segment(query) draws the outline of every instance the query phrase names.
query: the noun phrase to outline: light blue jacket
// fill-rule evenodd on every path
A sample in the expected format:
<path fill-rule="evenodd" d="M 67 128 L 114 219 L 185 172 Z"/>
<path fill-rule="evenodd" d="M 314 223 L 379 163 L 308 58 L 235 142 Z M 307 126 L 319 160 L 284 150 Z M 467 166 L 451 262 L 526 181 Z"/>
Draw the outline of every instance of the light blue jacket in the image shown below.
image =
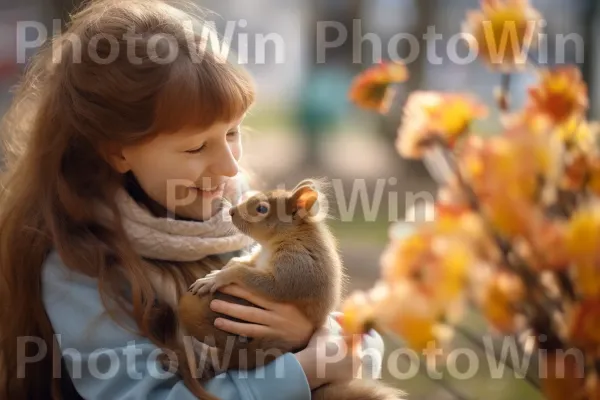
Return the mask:
<path fill-rule="evenodd" d="M 135 400 L 148 399 L 163 400 L 172 399 L 183 400 L 196 398 L 178 377 L 166 373 L 155 359 L 160 350 L 146 338 L 134 335 L 113 321 L 106 313 L 100 299 L 96 280 L 67 269 L 54 251 L 49 256 L 44 265 L 42 277 L 43 300 L 69 373 L 76 389 L 83 398 L 92 400 L 109 399 L 117 400 L 126 399 Z M 280 400 L 309 400 L 311 396 L 309 385 L 303 370 L 293 354 L 287 353 L 268 365 L 249 371 L 229 370 L 206 383 L 205 388 L 214 395 L 225 400 L 260 400 L 265 399 Z M 383 344 L 380 337 L 375 334 L 366 345 L 383 351 Z"/>

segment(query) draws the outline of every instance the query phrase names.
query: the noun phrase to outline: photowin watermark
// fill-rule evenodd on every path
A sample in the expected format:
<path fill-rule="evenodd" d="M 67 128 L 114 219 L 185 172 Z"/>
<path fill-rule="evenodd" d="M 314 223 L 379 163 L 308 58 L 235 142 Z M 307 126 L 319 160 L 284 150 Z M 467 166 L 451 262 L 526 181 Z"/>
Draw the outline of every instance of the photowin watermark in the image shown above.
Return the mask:
<path fill-rule="evenodd" d="M 445 349 L 432 342 L 420 352 L 407 347 L 388 348 L 382 353 L 382 349 L 364 346 L 351 356 L 351 348 L 342 340 L 333 341 L 327 337 L 317 338 L 314 346 L 300 351 L 313 352 L 316 362 L 316 377 L 325 378 L 342 365 L 355 372 L 353 378 L 371 378 L 378 379 L 384 376 L 397 381 L 409 380 L 423 374 L 432 380 L 469 380 L 479 376 L 485 376 L 497 381 L 508 378 L 525 379 L 562 378 L 566 377 L 583 378 L 587 369 L 583 352 L 576 348 L 560 349 L 551 353 L 543 349 L 524 351 L 522 344 L 514 337 L 496 337 L 485 334 L 482 338 L 483 348 L 458 347 Z M 61 335 L 55 335 L 52 352 L 41 338 L 28 336 L 17 338 L 18 365 L 17 378 L 26 378 L 27 365 L 43 361 L 50 353 L 54 355 L 52 374 L 54 378 L 62 378 L 61 359 L 63 360 L 72 379 L 88 379 L 107 380 L 125 376 L 132 380 L 140 380 L 149 377 L 160 380 L 173 378 L 178 372 L 178 368 L 184 365 L 173 350 L 150 347 L 147 342 L 128 341 L 124 347 L 89 349 L 82 350 L 61 345 Z M 197 378 L 202 378 L 203 371 L 207 370 L 206 362 L 216 373 L 215 379 L 224 378 L 223 372 L 235 368 L 238 378 L 267 379 L 285 379 L 290 372 L 283 356 L 285 352 L 279 349 L 258 349 L 255 354 L 248 354 L 248 349 L 234 346 L 236 339 L 232 336 L 217 358 L 208 345 L 192 343 L 197 340 L 189 337 L 184 340 L 186 351 L 194 352 L 196 370 L 191 373 Z M 354 340 L 361 340 L 362 335 L 356 335 Z M 268 370 L 260 366 L 270 366 Z M 545 362 L 551 358 L 552 363 Z"/>
<path fill-rule="evenodd" d="M 59 41 L 53 48 L 53 62 L 81 63 L 83 58 L 102 65 L 125 59 L 134 65 L 146 60 L 160 64 L 170 64 L 176 59 L 184 48 L 194 62 L 201 62 L 208 49 L 218 62 L 234 61 L 242 65 L 287 64 L 289 55 L 288 40 L 279 32 L 251 33 L 246 30 L 249 24 L 246 19 L 224 20 L 220 34 L 215 21 L 205 21 L 200 25 L 191 21 L 181 21 L 180 31 L 177 35 L 166 32 L 160 32 L 151 34 L 135 32 L 134 27 L 123 27 L 128 31 L 120 36 L 101 32 L 85 40 L 74 34 L 63 32 L 62 21 L 56 18 L 50 28 L 38 21 L 17 21 L 16 26 L 16 61 L 21 64 L 26 62 L 28 53 L 37 49 L 54 36 L 63 35 L 64 40 L 69 41 L 72 50 L 68 59 L 64 59 Z M 428 26 L 425 34 L 419 35 L 409 32 L 398 32 L 390 37 L 374 32 L 365 31 L 362 19 L 354 19 L 351 26 L 332 20 L 317 21 L 310 29 L 315 29 L 314 57 L 316 64 L 326 64 L 331 51 L 351 43 L 352 57 L 348 62 L 354 64 L 370 64 L 388 60 L 411 64 L 424 57 L 429 65 L 443 65 L 448 63 L 466 65 L 477 61 L 481 50 L 469 32 L 459 32 L 449 35 L 440 34 L 435 24 Z M 490 30 L 490 34 L 485 35 L 485 46 L 490 53 L 492 63 L 502 63 L 508 51 L 524 63 L 533 56 L 529 53 L 535 48 L 536 63 L 542 65 L 549 64 L 548 54 L 553 54 L 553 63 L 563 63 L 574 57 L 576 63 L 584 63 L 585 44 L 582 36 L 578 33 L 556 34 L 551 37 L 542 30 L 548 25 L 545 20 L 528 21 L 528 29 L 537 33 L 526 38 L 522 44 L 519 40 L 519 27 L 514 23 L 506 22 L 500 34 L 494 31 L 490 21 L 483 21 L 484 29 Z M 232 43 L 238 48 L 232 56 Z M 182 47 L 181 35 L 185 36 Z"/>
<path fill-rule="evenodd" d="M 288 375 L 286 360 L 283 356 L 286 352 L 280 349 L 258 349 L 251 355 L 243 345 L 239 347 L 234 344 L 241 339 L 234 335 L 228 336 L 225 346 L 217 353 L 214 338 L 205 338 L 202 343 L 190 336 L 182 338 L 187 361 L 183 362 L 174 350 L 151 346 L 148 342 L 131 340 L 121 347 L 112 348 L 76 349 L 62 344 L 62 335 L 55 334 L 51 349 L 42 338 L 33 336 L 18 337 L 16 341 L 18 358 L 17 379 L 26 378 L 27 366 L 44 361 L 48 356 L 53 356 L 52 369 L 52 378 L 63 378 L 62 362 L 66 365 L 70 379 L 92 378 L 99 380 L 110 380 L 120 376 L 126 376 L 132 380 L 140 380 L 149 377 L 159 380 L 173 379 L 179 372 L 179 368 L 186 366 L 195 368 L 190 373 L 197 379 L 211 377 L 224 378 L 223 372 L 234 368 L 239 372 L 235 375 L 240 378 L 265 379 L 283 379 Z M 307 352 L 313 352 L 312 356 L 317 360 L 316 371 L 317 378 L 324 378 L 347 357 L 351 360 L 346 366 L 358 373 L 353 377 L 379 377 L 383 358 L 383 354 L 376 348 L 366 348 L 358 350 L 354 357 L 349 355 L 349 347 L 341 340 L 333 341 L 326 337 L 318 337 L 313 347 L 301 350 Z M 215 371 L 207 376 L 203 375 L 207 371 Z M 268 369 L 259 367 L 270 365 Z"/>
<path fill-rule="evenodd" d="M 431 342 L 420 352 L 407 348 L 399 348 L 391 350 L 384 367 L 389 376 L 397 380 L 406 380 L 414 378 L 422 373 L 432 380 L 441 380 L 449 378 L 457 380 L 468 380 L 480 376 L 485 376 L 495 380 L 501 380 L 509 377 L 517 379 L 543 379 L 551 377 L 560 378 L 568 377 L 581 378 L 585 376 L 586 361 L 583 351 L 577 348 L 559 349 L 551 353 L 543 348 L 525 351 L 523 346 L 517 338 L 510 336 L 500 338 L 485 334 L 482 338 L 483 348 L 472 348 L 462 347 L 446 349 L 440 348 L 435 342 Z M 546 339 L 542 334 L 538 339 L 542 344 Z M 552 364 L 546 362 L 550 355 L 552 359 Z"/>
<path fill-rule="evenodd" d="M 339 21 L 321 21 L 317 23 L 316 59 L 319 64 L 326 63 L 329 50 L 336 49 L 351 41 L 352 48 L 352 63 L 361 64 L 370 64 L 388 60 L 410 64 L 425 56 L 428 65 L 442 65 L 447 62 L 457 65 L 467 65 L 477 61 L 481 51 L 474 36 L 467 32 L 459 32 L 449 35 L 439 34 L 435 25 L 429 25 L 423 35 L 419 36 L 409 32 L 399 32 L 386 39 L 374 32 L 364 32 L 362 19 L 355 19 L 350 30 Z M 502 63 L 508 51 L 517 55 L 517 60 L 524 64 L 528 58 L 528 53 L 535 48 L 537 57 L 536 62 L 543 65 L 549 63 L 548 56 L 551 49 L 556 63 L 566 63 L 567 55 L 573 53 L 577 63 L 584 63 L 584 41 L 581 35 L 574 33 L 553 35 L 552 39 L 542 30 L 548 26 L 546 20 L 532 20 L 527 23 L 527 30 L 540 32 L 525 38 L 523 43 L 519 42 L 520 29 L 516 23 L 505 23 L 501 32 L 496 32 L 490 21 L 483 21 L 483 29 L 488 32 L 485 36 L 485 47 L 489 50 L 492 63 Z M 369 44 L 371 51 L 364 51 L 363 44 Z M 327 31 L 333 33 L 331 40 L 327 39 Z M 407 54 L 401 55 L 400 49 L 408 49 Z M 445 44 L 441 50 L 440 46 Z"/>
<path fill-rule="evenodd" d="M 402 183 L 395 177 L 372 179 L 361 179 L 346 180 L 337 178 L 330 179 L 323 191 L 315 187 L 318 197 L 312 209 L 300 209 L 300 216 L 310 214 L 314 221 L 322 221 L 332 216 L 340 222 L 351 222 L 356 221 L 373 222 L 377 221 L 417 223 L 434 221 L 436 217 L 435 194 L 428 191 L 409 191 L 401 189 Z M 222 183 L 218 180 L 201 177 L 200 182 L 183 179 L 172 179 L 167 181 L 166 196 L 166 208 L 172 212 L 171 218 L 176 218 L 177 210 L 198 208 L 209 209 L 219 208 L 223 221 L 232 221 L 231 208 L 235 207 L 247 223 L 256 223 L 276 215 L 278 222 L 290 221 L 297 214 L 292 214 L 294 204 L 288 202 L 302 200 L 291 198 L 293 186 L 279 185 L 268 191 L 251 191 L 224 198 L 225 193 L 238 190 L 234 188 L 221 187 Z M 271 193 L 278 190 L 289 192 L 288 196 Z M 407 211 L 403 215 L 399 215 L 402 207 Z M 226 207 L 219 207 L 218 204 L 225 202 Z M 230 181 L 229 185 L 235 185 L 235 181 Z"/>
<path fill-rule="evenodd" d="M 248 21 L 244 19 L 226 21 L 223 35 L 218 34 L 215 21 L 206 21 L 199 27 L 192 21 L 181 21 L 180 31 L 176 34 L 161 32 L 149 35 L 136 32 L 133 26 L 121 35 L 114 35 L 107 32 L 100 32 L 84 40 L 80 35 L 63 32 L 62 21 L 56 18 L 52 24 L 51 34 L 45 24 L 38 21 L 18 21 L 16 25 L 16 61 L 21 64 L 27 61 L 28 51 L 36 50 L 53 37 L 62 36 L 63 40 L 70 42 L 70 58 L 65 61 L 60 41 L 55 41 L 52 50 L 52 62 L 57 63 L 67 61 L 79 65 L 85 57 L 98 64 L 110 64 L 119 59 L 125 59 L 132 64 L 139 65 L 146 59 L 158 64 L 169 64 L 175 61 L 182 51 L 181 41 L 183 36 L 184 47 L 194 63 L 201 63 L 208 50 L 218 62 L 227 62 L 232 54 L 231 43 L 235 40 L 237 44 L 234 61 L 241 65 L 250 64 L 261 65 L 269 63 L 284 64 L 286 55 L 284 37 L 276 32 L 251 34 L 239 30 L 248 27 Z M 273 53 L 273 59 L 267 59 L 267 53 Z M 252 49 L 253 60 L 249 58 Z"/>

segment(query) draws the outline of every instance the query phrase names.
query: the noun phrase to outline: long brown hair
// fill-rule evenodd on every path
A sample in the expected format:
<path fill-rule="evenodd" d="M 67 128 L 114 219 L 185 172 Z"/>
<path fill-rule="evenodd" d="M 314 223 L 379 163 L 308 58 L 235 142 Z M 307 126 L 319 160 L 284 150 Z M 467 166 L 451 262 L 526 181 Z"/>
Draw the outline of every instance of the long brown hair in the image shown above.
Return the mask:
<path fill-rule="evenodd" d="M 63 397 L 60 380 L 53 376 L 53 330 L 42 303 L 41 271 L 44 260 L 52 249 L 56 250 L 67 267 L 96 278 L 103 303 L 118 302 L 118 310 L 135 321 L 140 333 L 165 349 L 171 345 L 165 337 L 152 329 L 156 294 L 144 272 L 145 262 L 133 251 L 120 224 L 114 198 L 115 191 L 124 184 L 124 178 L 110 166 L 102 150 L 108 146 L 136 143 L 161 132 L 175 131 L 186 126 L 205 128 L 218 121 L 229 121 L 243 114 L 255 99 L 251 79 L 235 66 L 210 51 L 198 29 L 204 29 L 201 11 L 186 3 L 169 4 L 158 0 L 95 0 L 84 4 L 72 18 L 65 31 L 41 48 L 32 60 L 15 94 L 14 102 L 2 122 L 4 167 L 0 191 L 0 345 L 0 398 L 47 398 L 50 392 L 55 399 Z M 25 378 L 18 377 L 17 372 L 23 360 L 18 360 L 17 337 L 39 337 L 46 343 L 49 355 L 39 362 L 26 364 Z M 97 220 L 91 205 L 99 202 L 107 206 L 118 216 L 110 226 Z M 193 393 L 202 393 L 186 368 L 179 368 Z M 127 33 L 141 34 L 135 41 L 127 40 Z M 120 286 L 126 278 L 128 299 Z M 157 41 L 151 37 L 158 34 L 171 38 Z M 174 51 L 178 54 L 169 62 L 162 62 Z"/>

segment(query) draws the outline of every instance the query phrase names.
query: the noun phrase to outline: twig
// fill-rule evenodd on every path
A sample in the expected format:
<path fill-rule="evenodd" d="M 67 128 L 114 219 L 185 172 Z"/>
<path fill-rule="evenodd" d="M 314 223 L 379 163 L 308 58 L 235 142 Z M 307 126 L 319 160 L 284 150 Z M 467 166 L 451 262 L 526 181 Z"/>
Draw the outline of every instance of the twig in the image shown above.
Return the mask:
<path fill-rule="evenodd" d="M 510 112 L 510 97 L 511 73 L 503 73 L 501 76 L 501 83 L 499 96 L 498 101 L 498 106 L 501 111 L 506 113 Z"/>
<path fill-rule="evenodd" d="M 563 293 L 567 295 L 570 300 L 575 301 L 577 298 L 576 292 L 570 279 L 565 271 L 560 271 L 555 274 L 560 288 Z"/>

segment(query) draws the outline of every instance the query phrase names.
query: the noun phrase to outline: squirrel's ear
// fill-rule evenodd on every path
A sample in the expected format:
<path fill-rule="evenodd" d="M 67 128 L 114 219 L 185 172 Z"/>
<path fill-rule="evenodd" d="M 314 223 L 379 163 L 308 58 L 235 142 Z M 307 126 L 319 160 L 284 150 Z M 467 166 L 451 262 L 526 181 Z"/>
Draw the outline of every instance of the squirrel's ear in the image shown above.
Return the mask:
<path fill-rule="evenodd" d="M 295 216 L 300 211 L 302 216 L 307 215 L 313 214 L 313 207 L 318 199 L 318 193 L 313 187 L 309 186 L 302 186 L 294 191 L 290 198 L 292 211 Z"/>
<path fill-rule="evenodd" d="M 311 179 L 304 179 L 296 185 L 296 186 L 292 191 L 294 192 L 303 187 L 307 186 L 315 188 L 315 182 Z"/>

